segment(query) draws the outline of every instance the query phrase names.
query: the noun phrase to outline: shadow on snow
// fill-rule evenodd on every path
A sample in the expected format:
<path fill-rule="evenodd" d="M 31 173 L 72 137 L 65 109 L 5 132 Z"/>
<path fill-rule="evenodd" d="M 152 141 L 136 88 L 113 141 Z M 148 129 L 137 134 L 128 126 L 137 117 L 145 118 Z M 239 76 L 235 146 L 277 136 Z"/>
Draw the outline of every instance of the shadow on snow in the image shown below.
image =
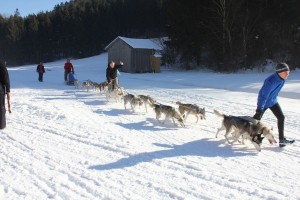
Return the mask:
<path fill-rule="evenodd" d="M 180 145 L 173 145 L 153 143 L 156 146 L 162 147 L 167 149 L 151 152 L 146 152 L 137 154 L 127 157 L 121 159 L 111 163 L 100 165 L 89 166 L 89 169 L 96 170 L 107 170 L 120 169 L 134 166 L 140 163 L 151 162 L 154 160 L 174 157 L 185 156 L 189 156 L 212 157 L 233 157 L 254 155 L 258 154 L 256 150 L 246 149 L 245 148 L 239 149 L 234 148 L 230 145 L 222 146 L 216 146 L 221 144 L 220 141 L 216 141 L 205 138 L 203 139 L 190 142 Z"/>

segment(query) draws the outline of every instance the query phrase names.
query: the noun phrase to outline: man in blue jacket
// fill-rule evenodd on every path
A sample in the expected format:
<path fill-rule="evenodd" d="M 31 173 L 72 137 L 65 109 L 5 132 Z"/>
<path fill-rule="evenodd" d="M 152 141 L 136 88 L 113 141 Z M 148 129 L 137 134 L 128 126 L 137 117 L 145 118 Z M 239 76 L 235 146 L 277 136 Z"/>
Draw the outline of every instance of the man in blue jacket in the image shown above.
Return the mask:
<path fill-rule="evenodd" d="M 276 73 L 273 74 L 266 78 L 262 87 L 259 92 L 256 112 L 253 118 L 260 120 L 267 109 L 270 109 L 276 117 L 277 118 L 277 122 L 279 137 L 279 147 L 283 147 L 287 144 L 293 143 L 295 141 L 293 140 L 287 140 L 284 136 L 284 123 L 285 117 L 279 104 L 277 98 L 278 94 L 284 85 L 285 81 L 288 77 L 290 72 L 288 65 L 285 63 L 279 63 L 276 67 Z"/>

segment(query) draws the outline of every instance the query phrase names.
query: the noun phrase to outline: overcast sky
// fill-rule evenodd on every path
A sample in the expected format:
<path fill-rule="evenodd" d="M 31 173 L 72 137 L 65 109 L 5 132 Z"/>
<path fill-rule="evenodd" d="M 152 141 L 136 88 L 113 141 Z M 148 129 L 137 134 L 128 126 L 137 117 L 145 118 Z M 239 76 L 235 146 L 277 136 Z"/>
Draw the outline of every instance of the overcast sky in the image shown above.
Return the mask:
<path fill-rule="evenodd" d="M 2 15 L 9 16 L 13 14 L 18 7 L 21 16 L 25 17 L 30 14 L 36 14 L 42 11 L 49 11 L 53 10 L 54 6 L 63 2 L 66 2 L 70 0 L 0 0 L 0 14 Z"/>

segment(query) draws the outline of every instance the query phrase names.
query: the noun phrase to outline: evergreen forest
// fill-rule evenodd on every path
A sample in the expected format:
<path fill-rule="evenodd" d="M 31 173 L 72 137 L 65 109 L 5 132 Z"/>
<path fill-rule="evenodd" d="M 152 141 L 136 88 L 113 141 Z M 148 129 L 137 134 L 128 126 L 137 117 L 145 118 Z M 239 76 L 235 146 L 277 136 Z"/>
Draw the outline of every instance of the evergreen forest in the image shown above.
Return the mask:
<path fill-rule="evenodd" d="M 194 66 L 205 66 L 217 71 L 234 72 L 240 69 L 246 69 L 263 64 L 269 59 L 279 62 L 287 62 L 293 70 L 300 64 L 300 1 L 296 0 L 72 0 L 55 6 L 54 10 L 47 12 L 42 12 L 22 17 L 17 8 L 13 15 L 9 16 L 0 15 L 0 59 L 4 59 L 9 66 L 32 64 L 40 62 L 47 62 L 67 57 L 76 58 L 88 57 L 102 53 L 105 46 L 118 36 L 137 38 L 156 38 L 161 37 L 168 38 L 165 42 L 165 48 L 163 52 L 163 62 L 171 66 L 179 62 L 184 68 L 189 69 Z"/>

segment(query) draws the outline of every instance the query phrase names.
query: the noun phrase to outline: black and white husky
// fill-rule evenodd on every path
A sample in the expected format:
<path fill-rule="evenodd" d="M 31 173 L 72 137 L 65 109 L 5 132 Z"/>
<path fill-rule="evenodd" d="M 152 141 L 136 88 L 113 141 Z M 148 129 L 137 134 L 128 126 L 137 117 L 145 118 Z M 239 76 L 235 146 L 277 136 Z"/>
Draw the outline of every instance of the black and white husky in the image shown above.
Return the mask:
<path fill-rule="evenodd" d="M 124 98 L 124 107 L 126 110 L 126 104 L 129 103 L 130 103 L 132 111 L 135 112 L 135 108 L 138 106 L 140 107 L 143 103 L 141 99 L 138 97 L 132 94 L 129 94 L 129 93 L 125 95 Z"/>
<path fill-rule="evenodd" d="M 217 129 L 216 138 L 217 138 L 219 132 L 223 130 L 226 130 L 225 135 L 224 135 L 229 144 L 233 144 L 234 142 L 238 141 L 239 137 L 242 136 L 242 139 L 248 139 L 255 147 L 258 151 L 261 151 L 261 144 L 265 136 L 268 139 L 271 144 L 276 142 L 276 141 L 273 134 L 271 129 L 267 128 L 264 124 L 258 121 L 250 120 L 246 117 L 238 116 L 234 116 L 226 115 L 217 110 L 214 110 L 214 113 L 218 116 L 223 118 L 221 125 L 221 127 Z M 227 137 L 229 133 L 231 133 L 234 139 L 231 143 Z"/>
<path fill-rule="evenodd" d="M 149 95 L 145 96 L 147 95 L 138 95 L 138 96 L 142 101 L 145 106 L 146 112 L 148 112 L 147 109 L 147 105 L 151 107 L 153 107 L 156 101 L 151 97 Z"/>
<path fill-rule="evenodd" d="M 198 121 L 200 117 L 201 121 L 202 119 L 206 119 L 205 116 L 205 108 L 200 108 L 198 105 L 194 104 L 185 104 L 178 101 L 177 103 L 176 101 L 176 105 L 178 105 L 178 109 L 180 113 L 184 116 L 184 120 L 186 120 L 189 115 L 194 115 L 197 119 L 196 124 Z"/>
<path fill-rule="evenodd" d="M 107 101 L 110 101 L 115 100 L 116 102 L 120 102 L 123 97 L 124 97 L 125 93 L 125 91 L 123 87 L 119 87 L 113 90 L 107 90 L 105 93 Z"/>
<path fill-rule="evenodd" d="M 184 127 L 184 121 L 182 116 L 174 107 L 166 105 L 160 104 L 154 104 L 154 110 L 156 114 L 156 119 L 163 124 L 164 124 L 166 120 L 171 118 L 174 124 L 175 126 L 176 124 L 174 119 L 178 119 L 177 120 L 182 127 Z M 160 118 L 163 113 L 165 115 L 165 119 L 162 123 L 159 119 Z"/>

